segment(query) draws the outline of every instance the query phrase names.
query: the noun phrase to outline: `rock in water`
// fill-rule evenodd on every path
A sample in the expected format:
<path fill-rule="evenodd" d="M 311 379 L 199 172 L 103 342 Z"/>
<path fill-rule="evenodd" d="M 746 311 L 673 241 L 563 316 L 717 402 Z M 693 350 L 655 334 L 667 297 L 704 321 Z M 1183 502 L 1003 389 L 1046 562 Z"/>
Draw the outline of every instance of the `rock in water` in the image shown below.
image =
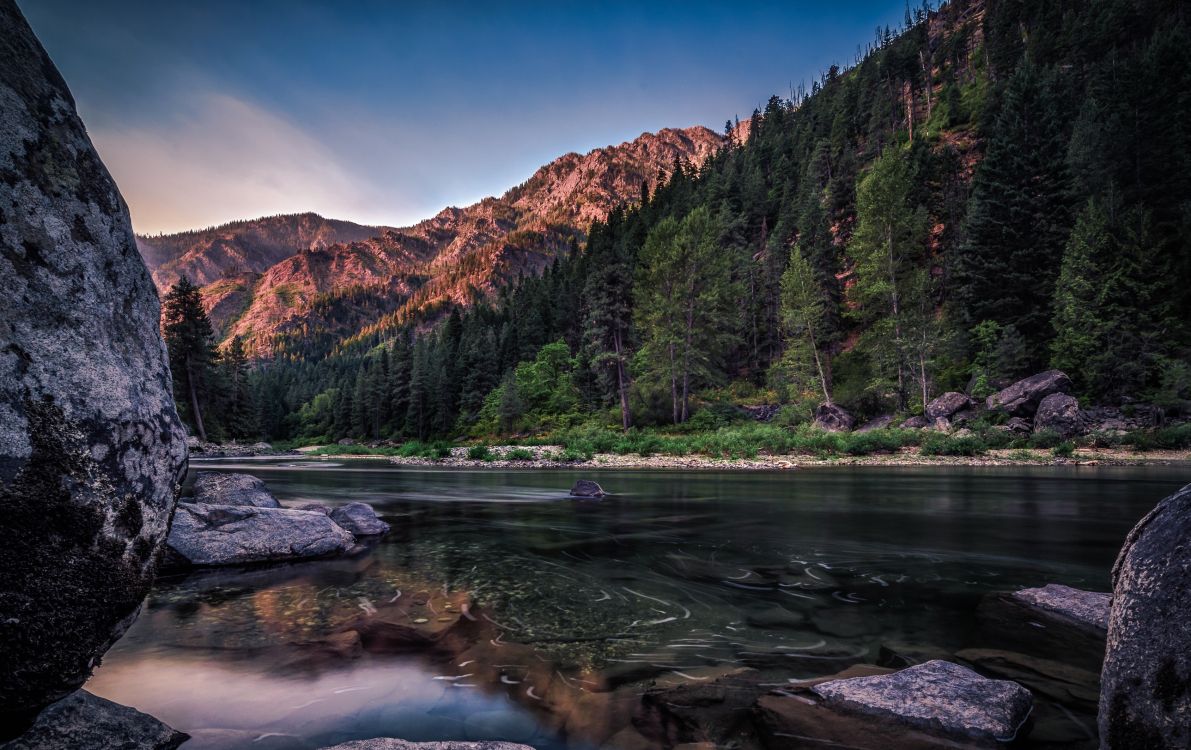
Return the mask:
<path fill-rule="evenodd" d="M 1014 417 L 1032 417 L 1045 397 L 1057 393 L 1068 393 L 1072 384 L 1067 375 L 1060 370 L 1051 370 L 1023 379 L 986 398 L 986 405 L 989 410 L 1005 412 Z"/>
<path fill-rule="evenodd" d="M 355 536 L 372 536 L 386 534 L 390 529 L 390 525 L 379 519 L 371 506 L 362 502 L 352 502 L 332 509 L 328 515 L 337 524 Z"/>
<path fill-rule="evenodd" d="M 86 748 L 136 748 L 140 750 L 174 750 L 189 738 L 187 734 L 176 731 L 153 717 L 136 710 L 96 696 L 84 690 L 79 690 L 43 710 L 28 731 L 12 742 L 0 745 L 0 750 L 70 750 Z"/>
<path fill-rule="evenodd" d="M 1084 591 L 1056 584 L 1049 584 L 1040 588 L 1026 589 L 1011 593 L 997 593 L 986 595 L 977 609 L 982 628 L 991 642 L 1012 647 L 1037 656 L 1059 660 L 1092 671 L 1099 671 L 1104 656 L 1110 596 L 1106 593 Z"/>
<path fill-rule="evenodd" d="M 180 504 L 167 540 L 168 548 L 185 563 L 194 566 L 218 566 L 321 557 L 343 553 L 355 543 L 354 537 L 323 513 L 293 510 L 237 506 Z"/>
<path fill-rule="evenodd" d="M 393 738 L 376 738 L 372 739 L 353 741 L 324 748 L 321 750 L 535 750 L 527 745 L 496 741 L 448 741 L 414 742 Z"/>
<path fill-rule="evenodd" d="M 607 494 L 597 482 L 590 480 L 581 479 L 576 481 L 570 492 L 571 497 L 590 498 L 602 498 Z"/>
<path fill-rule="evenodd" d="M 1048 430 L 1056 433 L 1065 439 L 1082 434 L 1085 430 L 1085 421 L 1077 399 L 1065 393 L 1054 393 L 1043 398 L 1039 405 L 1033 421 L 1033 427 L 1034 431 Z"/>
<path fill-rule="evenodd" d="M 925 732 L 963 740 L 1005 742 L 1014 738 L 1030 714 L 1033 702 L 1030 692 L 1014 682 L 988 679 L 967 668 L 950 662 L 934 660 L 887 675 L 836 680 L 815 685 L 812 689 L 830 707 L 912 727 Z"/>
<path fill-rule="evenodd" d="M 1160 750 L 1191 747 L 1191 541 L 1191 484 L 1164 500 L 1130 532 L 1113 569 L 1114 588 L 1100 698 L 1099 725 L 1102 747 L 1114 750 L 1133 748 Z"/>
<path fill-rule="evenodd" d="M 226 474 L 214 472 L 199 472 L 195 481 L 193 502 L 201 504 L 232 505 L 271 508 L 280 508 L 280 504 L 268 490 L 264 482 L 256 477 L 244 474 Z"/>
<path fill-rule="evenodd" d="M 0 613 L 0 723 L 12 733 L 28 723 L 42 707 L 71 693 L 84 682 L 96 660 L 132 621 L 151 582 L 158 545 L 166 533 L 186 459 L 185 434 L 176 416 L 165 349 L 158 331 L 159 301 L 136 247 L 125 203 L 89 140 L 65 84 L 12 0 L 0 0 L 0 259 L 0 508 Z"/>

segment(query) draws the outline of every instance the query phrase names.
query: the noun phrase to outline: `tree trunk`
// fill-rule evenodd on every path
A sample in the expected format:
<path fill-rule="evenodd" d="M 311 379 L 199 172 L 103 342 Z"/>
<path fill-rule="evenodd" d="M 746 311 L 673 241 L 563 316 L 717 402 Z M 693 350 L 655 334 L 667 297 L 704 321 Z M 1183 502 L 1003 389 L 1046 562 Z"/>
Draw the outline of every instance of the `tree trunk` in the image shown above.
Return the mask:
<path fill-rule="evenodd" d="M 906 398 L 903 356 L 904 352 L 900 315 L 900 305 L 897 284 L 894 249 L 894 245 L 891 228 L 886 227 L 886 239 L 888 254 L 888 269 L 891 286 L 891 296 L 892 314 L 895 332 L 895 351 L 897 371 L 897 386 L 899 407 L 903 409 L 906 407 Z"/>
<path fill-rule="evenodd" d="M 621 332 L 616 330 L 613 338 L 615 351 L 617 356 L 617 364 L 616 362 L 619 395 L 623 430 L 627 431 L 631 426 L 631 417 L 627 393 L 627 379 L 624 364 L 621 336 Z"/>
<path fill-rule="evenodd" d="M 672 407 L 672 420 L 674 424 L 679 424 L 679 403 L 677 381 L 677 369 L 674 343 L 668 345 L 670 364 L 670 372 Z"/>
<path fill-rule="evenodd" d="M 194 374 L 189 355 L 186 360 L 186 371 L 189 393 L 195 424 L 195 428 L 199 438 L 204 442 L 207 442 L 207 437 L 203 423 L 200 409 L 194 382 Z"/>
<path fill-rule="evenodd" d="M 830 405 L 833 403 L 824 369 L 814 335 L 808 325 L 808 338 L 811 345 L 820 382 L 825 398 L 825 404 Z"/>

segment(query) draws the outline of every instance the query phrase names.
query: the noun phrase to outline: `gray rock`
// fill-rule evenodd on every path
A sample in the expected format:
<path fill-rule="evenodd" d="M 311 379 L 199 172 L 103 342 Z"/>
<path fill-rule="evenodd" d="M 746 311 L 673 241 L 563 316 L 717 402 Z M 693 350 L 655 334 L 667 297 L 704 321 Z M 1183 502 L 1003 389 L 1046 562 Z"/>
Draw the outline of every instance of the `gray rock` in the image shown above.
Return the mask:
<path fill-rule="evenodd" d="M 187 564 L 194 566 L 211 566 L 241 564 L 318 557 L 341 554 L 351 548 L 355 541 L 351 534 L 322 513 L 286 509 L 190 504 L 180 504 L 167 541 L 169 549 Z"/>
<path fill-rule="evenodd" d="M 1012 596 L 1033 606 L 1066 618 L 1098 631 L 1107 631 L 1111 601 L 1111 595 L 1106 593 L 1086 591 L 1058 584 L 1048 584 L 1042 587 L 1026 589 L 1015 592 Z"/>
<path fill-rule="evenodd" d="M 1067 394 L 1061 393 L 1056 393 L 1047 396 L 1040 402 L 1033 423 L 1034 431 L 1048 430 L 1056 433 L 1065 439 L 1082 434 L 1085 430 L 1085 422 L 1077 399 Z"/>
<path fill-rule="evenodd" d="M 0 744 L 0 750 L 80 750 L 84 748 L 134 748 L 138 750 L 173 750 L 189 738 L 187 734 L 176 731 L 150 715 L 96 696 L 84 690 L 80 690 L 43 709 L 29 729 L 11 742 Z"/>
<path fill-rule="evenodd" d="M 915 416 L 907 419 L 901 423 L 900 428 L 905 429 L 922 429 L 928 426 L 932 422 L 923 416 Z"/>
<path fill-rule="evenodd" d="M 978 614 L 988 644 L 1063 662 L 1098 672 L 1104 657 L 1106 636 L 1106 618 L 1109 598 L 1107 594 L 1082 591 L 1054 584 L 1039 588 L 987 595 L 979 605 Z"/>
<path fill-rule="evenodd" d="M 534 750 L 533 748 L 522 744 L 494 741 L 449 741 L 415 742 L 392 738 L 374 738 L 343 743 L 323 748 L 322 750 Z"/>
<path fill-rule="evenodd" d="M 356 444 L 355 440 L 351 438 L 343 438 L 339 440 L 338 439 L 337 444 L 341 446 L 351 446 Z"/>
<path fill-rule="evenodd" d="M 1016 417 L 1032 417 L 1043 399 L 1051 394 L 1068 392 L 1072 384 L 1067 375 L 1059 370 L 1050 370 L 1021 380 L 998 392 L 989 396 L 986 400 L 986 406 L 991 411 L 1000 411 Z"/>
<path fill-rule="evenodd" d="M 1032 431 L 1032 425 L 1028 420 L 1018 417 L 1013 417 L 1006 421 L 1003 425 L 999 425 L 995 428 L 1016 435 L 1029 435 Z"/>
<path fill-rule="evenodd" d="M 817 428 L 828 431 L 837 432 L 851 431 L 855 424 L 855 418 L 848 412 L 837 404 L 821 404 L 815 409 L 813 424 Z"/>
<path fill-rule="evenodd" d="M 1102 747 L 1111 749 L 1142 748 L 1160 750 L 1191 747 L 1191 542 L 1191 484 L 1164 500 L 1129 532 L 1113 570 L 1114 595 L 1108 627 L 1107 651 L 1102 674 L 1099 719 Z"/>
<path fill-rule="evenodd" d="M 892 424 L 895 418 L 891 415 L 882 415 L 871 420 L 856 428 L 856 433 L 864 433 L 876 430 L 889 428 Z"/>
<path fill-rule="evenodd" d="M 260 507 L 265 508 L 281 508 L 280 504 L 268 490 L 262 479 L 246 474 L 232 474 L 212 472 L 199 472 L 195 480 L 193 502 L 201 504 Z"/>
<path fill-rule="evenodd" d="M 830 707 L 905 724 L 923 731 L 964 740 L 1005 742 L 1015 738 L 1031 712 L 1033 700 L 1029 691 L 1014 682 L 988 679 L 965 667 L 941 660 L 934 660 L 887 675 L 837 680 L 818 684 L 811 689 Z"/>
<path fill-rule="evenodd" d="M 26 726 L 41 708 L 73 692 L 86 680 L 95 661 L 131 623 L 152 580 L 158 546 L 166 533 L 187 454 L 184 431 L 176 415 L 166 354 L 158 329 L 160 310 L 154 287 L 138 253 L 124 201 L 91 144 L 66 85 L 12 0 L 0 0 L 0 231 L 0 508 L 0 607 L 3 638 L 0 659 L 0 726 Z"/>
<path fill-rule="evenodd" d="M 590 498 L 602 498 L 607 494 L 599 484 L 594 481 L 582 479 L 576 481 L 570 491 L 571 497 Z"/>
<path fill-rule="evenodd" d="M 974 402 L 965 394 L 957 392 L 946 392 L 929 402 L 925 408 L 925 414 L 929 419 L 934 420 L 941 418 L 951 418 L 954 414 L 970 407 Z"/>
<path fill-rule="evenodd" d="M 940 417 L 933 420 L 929 427 L 933 431 L 945 433 L 950 433 L 953 428 L 949 419 Z"/>
<path fill-rule="evenodd" d="M 333 508 L 329 513 L 329 517 L 340 526 L 355 536 L 372 536 L 386 534 L 390 529 L 390 525 L 379 519 L 371 506 L 362 502 L 352 502 Z"/>
<path fill-rule="evenodd" d="M 298 505 L 292 507 L 293 510 L 307 511 L 312 512 L 318 512 L 328 516 L 331 511 L 331 507 L 324 504 L 311 502 Z"/>
<path fill-rule="evenodd" d="M 966 426 L 977 419 L 981 416 L 980 410 L 973 408 L 964 409 L 952 415 L 951 418 L 952 423 L 958 426 Z"/>

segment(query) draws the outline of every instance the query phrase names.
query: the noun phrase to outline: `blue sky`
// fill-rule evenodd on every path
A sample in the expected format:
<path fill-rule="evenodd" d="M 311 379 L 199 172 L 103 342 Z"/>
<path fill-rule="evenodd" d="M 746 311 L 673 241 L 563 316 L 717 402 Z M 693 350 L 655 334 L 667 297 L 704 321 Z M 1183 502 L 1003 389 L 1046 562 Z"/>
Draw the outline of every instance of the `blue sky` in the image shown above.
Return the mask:
<path fill-rule="evenodd" d="M 879 25 L 897 26 L 904 15 L 904 0 L 860 0 L 856 2 L 506 3 L 321 2 L 258 0 L 183 2 L 128 0 L 17 0 L 71 88 L 90 133 L 128 200 L 138 232 L 172 231 L 268 214 L 309 210 L 366 223 L 408 225 L 449 205 L 465 205 L 526 180 L 537 167 L 562 154 L 622 142 L 647 131 L 698 124 L 721 130 L 726 119 L 746 117 L 775 93 L 783 96 L 833 63 L 847 64 Z"/>

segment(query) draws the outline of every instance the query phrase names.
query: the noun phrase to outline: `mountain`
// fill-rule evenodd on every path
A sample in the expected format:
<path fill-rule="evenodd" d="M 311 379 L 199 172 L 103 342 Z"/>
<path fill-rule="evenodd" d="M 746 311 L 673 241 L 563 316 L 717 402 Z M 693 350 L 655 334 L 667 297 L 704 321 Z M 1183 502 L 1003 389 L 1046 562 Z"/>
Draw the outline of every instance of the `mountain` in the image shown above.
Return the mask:
<path fill-rule="evenodd" d="M 258 356 L 323 350 L 342 339 L 419 315 L 428 316 L 452 304 L 464 305 L 525 274 L 536 274 L 586 232 L 592 221 L 604 219 L 617 204 L 638 202 L 644 183 L 652 188 L 668 179 L 678 162 L 699 167 L 723 145 L 724 138 L 707 128 L 699 126 L 643 134 L 634 140 L 582 154 L 567 153 L 539 169 L 529 180 L 503 194 L 464 208 L 448 207 L 435 216 L 406 229 L 372 228 L 306 214 L 239 222 L 208 230 L 137 239 L 143 257 L 162 291 L 184 273 L 201 286 L 207 311 L 222 339 L 241 336 L 248 351 Z"/>

